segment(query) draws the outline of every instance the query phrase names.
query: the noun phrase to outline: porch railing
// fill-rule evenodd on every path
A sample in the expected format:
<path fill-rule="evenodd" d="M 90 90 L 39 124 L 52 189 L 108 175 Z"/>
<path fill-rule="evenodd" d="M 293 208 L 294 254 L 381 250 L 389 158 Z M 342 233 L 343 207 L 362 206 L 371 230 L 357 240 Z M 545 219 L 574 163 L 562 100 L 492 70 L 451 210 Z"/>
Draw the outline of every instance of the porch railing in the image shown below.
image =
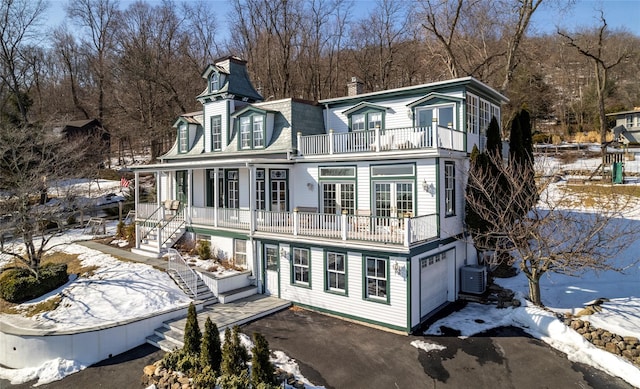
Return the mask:
<path fill-rule="evenodd" d="M 376 129 L 372 131 L 335 132 L 331 131 L 327 134 L 303 136 L 298 132 L 298 152 L 300 156 L 311 155 L 325 155 L 364 152 L 381 152 L 399 150 L 417 150 L 429 148 L 440 148 L 460 151 L 464 151 L 464 132 L 451 128 L 438 125 L 434 126 L 414 127 L 391 129 Z"/>
<path fill-rule="evenodd" d="M 168 250 L 168 264 L 167 271 L 175 273 L 192 295 L 194 300 L 197 300 L 198 290 L 197 292 L 198 277 L 194 270 L 188 265 L 177 250 L 170 248 Z"/>
<path fill-rule="evenodd" d="M 255 217 L 255 230 L 259 232 L 344 240 L 355 240 L 408 246 L 408 245 L 438 237 L 438 218 L 436 214 L 405 218 L 389 217 L 326 214 L 311 212 L 285 211 L 272 211 L 256 210 L 253 214 L 247 209 L 217 209 L 206 207 L 191 207 L 191 223 L 204 226 L 214 226 L 248 231 L 251 227 L 251 217 Z M 217 221 L 215 217 L 217 212 Z"/>

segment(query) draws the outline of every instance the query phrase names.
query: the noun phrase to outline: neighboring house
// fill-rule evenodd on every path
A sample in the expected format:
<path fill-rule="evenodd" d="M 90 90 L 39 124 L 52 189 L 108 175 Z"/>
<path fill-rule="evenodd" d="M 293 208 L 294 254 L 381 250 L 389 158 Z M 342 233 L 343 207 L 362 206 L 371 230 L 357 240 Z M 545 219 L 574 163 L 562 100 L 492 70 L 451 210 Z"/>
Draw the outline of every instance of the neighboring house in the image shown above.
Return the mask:
<path fill-rule="evenodd" d="M 615 118 L 616 124 L 612 130 L 614 133 L 614 140 L 619 141 L 625 144 L 640 144 L 640 107 L 634 107 L 634 109 L 629 111 L 624 111 L 607 114 L 606 116 Z"/>
<path fill-rule="evenodd" d="M 355 78 L 346 97 L 323 100 L 315 103 L 293 99 L 264 101 L 250 83 L 244 61 L 232 56 L 209 66 L 202 75 L 207 81 L 207 89 L 197 97 L 203 106 L 203 111 L 182 115 L 175 123 L 177 141 L 160 163 L 135 168 L 136 181 L 141 173 L 155 172 L 158 198 L 154 204 L 135 202 L 139 227 L 137 248 L 159 256 L 161 245 L 177 230 L 185 229 L 197 238 L 210 240 L 214 253 L 232 260 L 236 265 L 252 271 L 258 293 L 273 295 L 312 309 L 405 332 L 410 332 L 441 307 L 458 298 L 461 267 L 476 264 L 475 250 L 464 238 L 464 188 L 470 153 L 474 145 L 484 146 L 484 132 L 493 114 L 500 120 L 500 106 L 508 100 L 495 90 L 471 77 L 362 94 Z M 155 247 L 143 239 L 156 224 L 163 233 L 155 234 Z"/>
<path fill-rule="evenodd" d="M 110 149 L 110 134 L 105 129 L 98 119 L 85 119 L 83 120 L 77 120 L 64 123 L 54 128 L 54 134 L 61 136 L 68 140 L 79 139 L 83 140 L 88 139 L 92 146 L 96 147 L 95 150 L 103 154 L 107 153 Z"/>

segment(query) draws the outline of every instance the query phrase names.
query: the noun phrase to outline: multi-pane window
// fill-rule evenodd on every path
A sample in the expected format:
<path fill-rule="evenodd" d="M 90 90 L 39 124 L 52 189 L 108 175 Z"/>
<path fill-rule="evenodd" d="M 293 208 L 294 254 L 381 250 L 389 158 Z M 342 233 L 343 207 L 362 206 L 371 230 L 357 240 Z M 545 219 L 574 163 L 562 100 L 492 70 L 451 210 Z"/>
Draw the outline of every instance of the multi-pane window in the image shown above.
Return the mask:
<path fill-rule="evenodd" d="M 188 151 L 188 126 L 182 123 L 179 127 L 179 135 L 178 133 L 179 139 L 179 144 L 178 144 L 180 153 L 183 153 Z"/>
<path fill-rule="evenodd" d="M 238 239 L 234 239 L 234 265 L 243 268 L 247 268 L 247 259 L 246 240 Z"/>
<path fill-rule="evenodd" d="M 265 146 L 264 141 L 264 135 L 263 126 L 264 122 L 261 118 L 255 117 L 253 123 L 253 147 L 256 148 L 261 148 Z"/>
<path fill-rule="evenodd" d="M 309 249 L 297 248 L 293 248 L 293 283 L 298 284 L 309 285 L 309 277 L 310 271 L 309 267 L 310 251 Z"/>
<path fill-rule="evenodd" d="M 369 113 L 368 116 L 368 129 L 373 131 L 377 128 L 381 128 L 382 126 L 382 114 L 381 112 L 378 112 L 374 113 Z"/>
<path fill-rule="evenodd" d="M 341 292 L 346 292 L 346 280 L 345 263 L 346 257 L 344 253 L 327 252 L 326 270 L 327 288 L 329 290 Z"/>
<path fill-rule="evenodd" d="M 266 201 L 265 197 L 266 193 L 265 182 L 265 169 L 256 169 L 256 209 L 261 210 L 266 210 Z"/>
<path fill-rule="evenodd" d="M 210 92 L 213 92 L 219 90 L 220 79 L 220 75 L 218 73 L 214 72 L 213 72 L 210 77 Z"/>
<path fill-rule="evenodd" d="M 486 134 L 487 129 L 489 125 L 491 118 L 491 106 L 489 102 L 480 98 L 479 114 L 480 122 L 480 131 L 482 134 Z"/>
<path fill-rule="evenodd" d="M 278 269 L 278 258 L 279 254 L 278 251 L 278 247 L 273 245 L 266 245 L 265 248 L 266 248 L 265 252 L 266 258 L 266 270 L 273 271 L 277 271 Z"/>
<path fill-rule="evenodd" d="M 265 115 L 255 114 L 241 117 L 239 119 L 240 149 L 265 148 L 265 130 L 264 125 Z"/>
<path fill-rule="evenodd" d="M 387 285 L 388 281 L 387 276 L 387 260 L 383 258 L 367 257 L 366 260 L 366 298 L 385 299 L 387 298 Z"/>
<path fill-rule="evenodd" d="M 352 131 L 360 131 L 365 130 L 365 115 L 363 114 L 356 114 L 351 117 L 352 123 L 352 128 L 351 126 Z"/>
<path fill-rule="evenodd" d="M 633 127 L 633 122 L 634 116 L 632 115 L 626 115 L 626 127 L 629 128 Z"/>
<path fill-rule="evenodd" d="M 251 117 L 247 116 L 248 117 L 240 117 L 240 147 L 243 149 L 251 148 Z"/>
<path fill-rule="evenodd" d="M 288 205 L 287 174 L 287 170 L 279 169 L 270 170 L 270 183 L 271 191 L 270 189 L 271 211 L 283 212 L 288 209 Z"/>
<path fill-rule="evenodd" d="M 211 117 L 211 128 L 212 150 L 217 151 L 221 150 L 222 146 L 222 130 L 221 115 Z"/>
<path fill-rule="evenodd" d="M 342 214 L 345 210 L 347 214 L 354 214 L 355 208 L 355 185 L 352 183 L 322 183 L 322 213 L 331 214 Z"/>
<path fill-rule="evenodd" d="M 445 162 L 445 213 L 448 217 L 455 214 L 455 166 L 453 162 Z"/>
<path fill-rule="evenodd" d="M 471 94 L 467 94 L 466 104 L 467 118 L 467 132 L 474 134 L 478 134 L 478 121 L 479 117 L 478 110 L 479 106 L 478 105 L 478 97 Z"/>
<path fill-rule="evenodd" d="M 238 175 L 239 175 L 237 170 L 229 170 L 226 172 L 227 176 L 227 207 L 233 209 L 239 208 L 239 179 Z"/>

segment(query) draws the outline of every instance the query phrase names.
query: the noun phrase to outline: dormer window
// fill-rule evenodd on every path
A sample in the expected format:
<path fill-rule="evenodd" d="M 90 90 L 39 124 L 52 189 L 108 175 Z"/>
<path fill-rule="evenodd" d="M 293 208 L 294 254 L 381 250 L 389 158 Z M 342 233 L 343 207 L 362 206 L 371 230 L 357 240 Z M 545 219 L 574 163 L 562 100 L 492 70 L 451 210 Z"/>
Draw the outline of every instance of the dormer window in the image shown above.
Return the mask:
<path fill-rule="evenodd" d="M 214 92 L 220 89 L 220 83 L 221 79 L 220 74 L 216 72 L 212 72 L 211 76 L 210 77 L 210 92 Z"/>
<path fill-rule="evenodd" d="M 240 148 L 243 149 L 265 148 L 265 115 L 256 114 L 252 115 L 240 117 L 239 122 Z"/>
<path fill-rule="evenodd" d="M 361 131 L 366 130 L 375 131 L 376 128 L 383 129 L 383 120 L 384 114 L 382 111 L 378 111 L 368 110 L 369 111 L 361 112 L 356 114 L 352 114 L 350 118 L 351 122 L 351 131 Z"/>
<path fill-rule="evenodd" d="M 186 153 L 188 150 L 188 126 L 185 124 L 181 124 L 178 128 L 178 152 L 181 153 Z"/>

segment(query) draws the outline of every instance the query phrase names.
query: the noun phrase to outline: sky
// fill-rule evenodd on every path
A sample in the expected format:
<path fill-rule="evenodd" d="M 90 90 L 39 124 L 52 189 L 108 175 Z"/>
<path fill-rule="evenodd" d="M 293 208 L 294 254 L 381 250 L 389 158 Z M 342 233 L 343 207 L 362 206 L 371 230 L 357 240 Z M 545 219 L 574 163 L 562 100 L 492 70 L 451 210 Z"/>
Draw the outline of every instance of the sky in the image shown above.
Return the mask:
<path fill-rule="evenodd" d="M 576 0 L 575 5 L 570 9 L 565 11 L 554 5 L 549 0 L 545 0 L 533 16 L 531 26 L 531 32 L 548 33 L 555 33 L 557 25 L 563 27 L 570 31 L 583 27 L 594 27 L 600 25 L 598 10 L 602 9 L 608 24 L 612 29 L 624 28 L 635 35 L 640 37 L 640 1 L 636 0 Z M 50 0 L 49 12 L 47 16 L 47 26 L 56 26 L 62 23 L 65 17 L 65 5 L 69 2 L 65 0 Z M 231 7 L 229 0 L 207 0 L 217 15 L 224 15 L 223 19 L 217 18 L 217 23 L 222 22 L 222 26 Z M 353 0 L 354 4 L 353 10 L 355 18 L 361 18 L 375 6 L 375 0 Z M 120 0 L 121 8 L 125 8 L 136 1 L 128 0 Z M 160 4 L 162 0 L 145 0 L 150 4 Z M 402 0 L 400 1 L 415 2 L 410 0 Z M 224 26 L 218 30 L 224 31 Z"/>
<path fill-rule="evenodd" d="M 410 343 L 424 352 L 436 352 L 444 348 L 433 335 L 439 335 L 439 327 L 444 326 L 460 331 L 463 338 L 500 326 L 516 326 L 567 355 L 569 360 L 590 365 L 640 388 L 640 369 L 624 359 L 595 347 L 557 318 L 556 313 L 577 312 L 586 303 L 602 296 L 611 300 L 602 305 L 602 311 L 585 318 L 597 327 L 625 336 L 640 337 L 640 265 L 636 262 L 640 244 L 640 239 L 618 255 L 616 265 L 629 265 L 624 273 L 610 272 L 588 272 L 579 277 L 550 274 L 541 278 L 542 301 L 550 312 L 531 305 L 524 298 L 527 294 L 527 281 L 522 273 L 512 278 L 495 280 L 501 285 L 514 291 L 523 306 L 516 308 L 497 309 L 494 305 L 470 303 L 463 309 L 450 315 L 431 325 L 425 334 L 430 337 Z M 88 238 L 78 229 L 53 239 L 70 243 L 60 247 L 64 251 L 77 254 L 85 266 L 94 265 L 98 267 L 90 278 L 75 278 L 59 289 L 34 301 L 23 303 L 22 307 L 59 295 L 65 296 L 55 311 L 43 313 L 30 318 L 14 315 L 1 314 L 0 319 L 21 326 L 36 325 L 40 328 L 66 330 L 108 324 L 109 320 L 127 320 L 170 307 L 186 304 L 189 300 L 165 273 L 146 265 L 120 261 L 107 255 L 71 242 Z M 0 368 L 0 379 L 9 379 L 15 384 L 38 379 L 40 384 L 59 380 L 98 361 L 73 361 L 58 358 L 33 367 L 15 370 Z M 274 350 L 275 357 L 272 362 L 305 382 L 305 389 L 324 389 L 307 381 L 296 363 L 280 351 Z M 628 211 L 619 221 L 623 223 L 640 221 L 640 208 Z M 573 167 L 594 168 L 599 164 L 599 159 L 581 160 Z M 103 181 L 100 187 L 104 192 L 116 190 L 120 181 L 113 181 L 110 185 Z M 630 171 L 640 171 L 640 158 L 625 163 Z M 250 339 L 246 336 L 242 338 L 246 348 L 251 346 Z M 11 259 L 0 257 L 0 266 Z M 112 224 L 107 231 L 112 234 L 116 227 Z M 141 282 L 145 282 L 146 288 L 136 287 Z"/>

